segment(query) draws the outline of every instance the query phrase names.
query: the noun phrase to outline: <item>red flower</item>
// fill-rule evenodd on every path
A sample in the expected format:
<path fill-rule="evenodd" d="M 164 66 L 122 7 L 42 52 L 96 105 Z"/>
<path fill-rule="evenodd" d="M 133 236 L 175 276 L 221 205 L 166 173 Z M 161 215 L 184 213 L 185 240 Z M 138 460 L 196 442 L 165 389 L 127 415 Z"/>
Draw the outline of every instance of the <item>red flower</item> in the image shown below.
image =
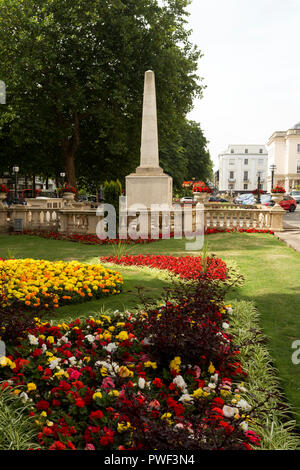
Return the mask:
<path fill-rule="evenodd" d="M 104 429 L 105 433 L 100 439 L 99 441 L 101 446 L 106 446 L 114 443 L 114 432 L 111 430 L 105 427 Z"/>
<path fill-rule="evenodd" d="M 155 378 L 152 383 L 154 385 L 158 388 L 162 388 L 164 385 L 160 378 Z"/>
<path fill-rule="evenodd" d="M 91 412 L 89 416 L 89 417 L 91 420 L 96 419 L 101 419 L 103 418 L 103 414 L 101 410 L 96 410 L 98 411 Z"/>
<path fill-rule="evenodd" d="M 46 410 L 44 411 L 48 410 L 50 405 L 48 401 L 44 400 L 39 401 L 36 405 L 36 408 L 39 410 Z"/>
<path fill-rule="evenodd" d="M 75 399 L 75 404 L 78 408 L 82 408 L 85 407 L 85 403 L 83 399 L 80 397 L 79 397 Z"/>
<path fill-rule="evenodd" d="M 49 450 L 66 450 L 66 446 L 60 441 L 55 441 L 49 448 Z"/>

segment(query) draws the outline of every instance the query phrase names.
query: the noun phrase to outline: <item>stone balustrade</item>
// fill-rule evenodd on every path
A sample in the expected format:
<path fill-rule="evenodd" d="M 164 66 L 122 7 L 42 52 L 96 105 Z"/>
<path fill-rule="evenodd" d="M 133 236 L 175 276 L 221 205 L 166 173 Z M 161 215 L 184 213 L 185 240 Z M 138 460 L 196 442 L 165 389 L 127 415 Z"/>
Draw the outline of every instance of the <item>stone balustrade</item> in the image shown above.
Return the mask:
<path fill-rule="evenodd" d="M 158 226 L 160 233 L 173 232 L 175 226 L 181 228 L 184 233 L 196 231 L 197 216 L 199 228 L 199 217 L 203 215 L 205 229 L 215 229 L 219 230 L 232 229 L 248 229 L 271 230 L 279 232 L 283 230 L 283 218 L 284 212 L 279 205 L 272 208 L 257 206 L 248 209 L 243 206 L 227 206 L 211 204 L 206 204 L 205 206 L 199 205 L 197 212 L 195 207 L 186 207 L 186 217 L 181 210 L 180 206 L 174 206 L 170 213 L 158 214 L 156 221 L 150 213 L 143 214 L 144 219 L 148 232 Z M 0 208 L 0 232 L 32 230 L 52 231 L 67 234 L 95 235 L 97 225 L 103 217 L 96 216 L 96 210 L 84 207 L 76 208 L 65 208 L 59 209 L 29 206 L 16 206 L 9 208 Z M 125 235 L 130 223 L 134 227 L 135 217 L 129 215 L 129 217 L 120 219 L 121 232 Z"/>

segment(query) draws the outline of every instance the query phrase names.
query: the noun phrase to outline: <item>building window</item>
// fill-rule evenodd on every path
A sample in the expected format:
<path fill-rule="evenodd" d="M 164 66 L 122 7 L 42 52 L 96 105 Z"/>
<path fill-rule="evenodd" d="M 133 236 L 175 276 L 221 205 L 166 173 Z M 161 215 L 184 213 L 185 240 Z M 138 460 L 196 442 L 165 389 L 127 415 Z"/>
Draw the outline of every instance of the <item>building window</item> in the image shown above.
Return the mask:
<path fill-rule="evenodd" d="M 247 165 L 248 165 L 248 159 L 244 159 L 244 164 Z"/>
<path fill-rule="evenodd" d="M 244 190 L 248 190 L 248 184 L 244 184 Z"/>
<path fill-rule="evenodd" d="M 230 159 L 229 161 L 229 165 L 234 165 L 235 164 L 235 160 L 234 159 Z"/>
<path fill-rule="evenodd" d="M 297 144 L 297 152 L 300 153 L 300 144 Z"/>
<path fill-rule="evenodd" d="M 263 153 L 263 149 L 260 149 L 259 152 L 261 155 Z"/>
<path fill-rule="evenodd" d="M 300 174 L 300 161 L 297 161 L 297 174 Z"/>
<path fill-rule="evenodd" d="M 235 186 L 234 183 L 230 183 L 232 184 L 229 184 L 228 188 L 230 189 L 228 190 L 234 190 Z"/>
<path fill-rule="evenodd" d="M 245 153 L 248 154 L 248 149 L 245 149 Z"/>
<path fill-rule="evenodd" d="M 244 171 L 244 181 L 248 181 L 248 171 Z"/>
<path fill-rule="evenodd" d="M 235 153 L 234 152 L 234 149 L 231 149 L 231 154 Z"/>
<path fill-rule="evenodd" d="M 230 171 L 230 173 L 229 177 L 231 180 L 234 179 L 234 171 Z"/>

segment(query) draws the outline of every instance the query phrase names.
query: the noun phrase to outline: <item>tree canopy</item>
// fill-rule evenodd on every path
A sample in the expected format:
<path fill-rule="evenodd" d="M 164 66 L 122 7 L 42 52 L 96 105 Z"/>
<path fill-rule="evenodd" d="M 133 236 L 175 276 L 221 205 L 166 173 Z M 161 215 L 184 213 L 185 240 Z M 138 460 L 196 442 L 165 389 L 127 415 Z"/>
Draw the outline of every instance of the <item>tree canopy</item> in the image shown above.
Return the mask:
<path fill-rule="evenodd" d="M 201 80 L 197 74 L 198 60 L 202 54 L 190 41 L 190 33 L 186 24 L 186 10 L 189 0 L 90 0 L 0 0 L 0 79 L 6 83 L 7 104 L 0 107 L 0 148 L 2 169 L 6 169 L 12 164 L 19 164 L 22 171 L 32 175 L 36 168 L 40 175 L 54 176 L 65 170 L 69 184 L 76 185 L 76 177 L 84 177 L 97 185 L 108 179 L 122 179 L 138 165 L 139 153 L 144 72 L 149 69 L 155 70 L 156 77 L 161 165 L 177 180 L 191 166 L 188 155 L 204 154 L 200 147 L 205 143 L 199 133 L 193 132 L 185 117 L 192 107 L 193 99 L 202 94 Z M 194 151 L 188 143 L 188 128 L 198 150 Z M 202 157 L 203 168 L 208 160 Z"/>

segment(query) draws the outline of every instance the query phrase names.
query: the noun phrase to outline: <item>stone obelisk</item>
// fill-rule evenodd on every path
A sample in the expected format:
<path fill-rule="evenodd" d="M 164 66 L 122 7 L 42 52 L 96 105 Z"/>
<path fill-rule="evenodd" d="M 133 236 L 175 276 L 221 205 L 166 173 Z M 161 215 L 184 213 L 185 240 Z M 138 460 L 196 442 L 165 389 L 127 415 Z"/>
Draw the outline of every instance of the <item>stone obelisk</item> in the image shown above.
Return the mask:
<path fill-rule="evenodd" d="M 156 98 L 155 79 L 154 71 L 147 71 L 145 74 L 144 89 L 141 142 L 140 165 L 136 168 L 136 172 L 126 177 L 126 186 L 127 206 L 134 204 L 143 204 L 149 208 L 152 204 L 167 204 L 172 205 L 172 179 L 169 175 L 165 174 L 159 164 L 158 135 Z"/>

